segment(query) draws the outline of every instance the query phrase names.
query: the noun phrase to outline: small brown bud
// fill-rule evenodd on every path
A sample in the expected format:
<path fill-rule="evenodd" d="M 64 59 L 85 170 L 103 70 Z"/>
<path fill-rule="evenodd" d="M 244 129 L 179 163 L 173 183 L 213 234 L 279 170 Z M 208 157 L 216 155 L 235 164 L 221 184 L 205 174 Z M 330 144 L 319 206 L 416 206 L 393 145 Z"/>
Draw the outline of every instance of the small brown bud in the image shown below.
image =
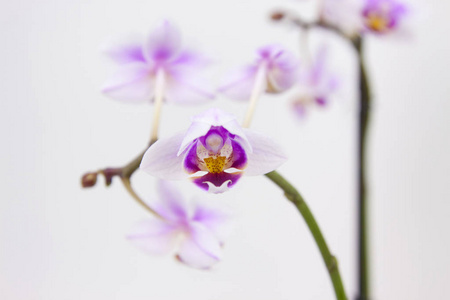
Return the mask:
<path fill-rule="evenodd" d="M 271 19 L 274 21 L 278 21 L 282 20 L 285 16 L 285 13 L 280 11 L 278 11 L 271 14 Z"/>
<path fill-rule="evenodd" d="M 94 173 L 87 173 L 82 176 L 81 183 L 82 187 L 85 188 L 91 187 L 95 186 L 95 185 L 97 181 L 97 174 L 96 172 Z"/>

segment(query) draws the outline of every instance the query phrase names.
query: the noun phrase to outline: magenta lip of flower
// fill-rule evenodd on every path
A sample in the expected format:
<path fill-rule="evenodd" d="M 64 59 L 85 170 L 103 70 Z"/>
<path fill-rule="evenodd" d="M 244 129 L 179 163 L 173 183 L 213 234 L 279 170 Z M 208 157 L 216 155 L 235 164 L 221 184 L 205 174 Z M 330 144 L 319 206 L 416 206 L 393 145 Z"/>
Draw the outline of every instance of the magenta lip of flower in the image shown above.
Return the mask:
<path fill-rule="evenodd" d="M 161 180 L 158 184 L 159 199 L 149 204 L 162 218 L 152 218 L 139 222 L 127 236 L 128 240 L 147 253 L 155 255 L 168 254 L 178 245 L 175 256 L 180 262 L 195 268 L 208 269 L 221 260 L 223 255 L 222 247 L 232 228 L 232 221 L 229 209 L 212 202 L 196 198 L 191 201 L 186 201 L 182 194 L 169 183 Z"/>
<path fill-rule="evenodd" d="M 119 66 L 117 72 L 105 84 L 102 91 L 111 98 L 132 103 L 151 101 L 155 94 L 158 83 L 156 79 L 159 72 L 163 73 L 164 96 L 165 100 L 181 104 L 192 104 L 204 102 L 213 99 L 214 95 L 201 73 L 207 65 L 207 59 L 200 54 L 182 47 L 181 33 L 169 21 L 164 21 L 152 32 L 148 36 L 144 43 L 136 42 L 130 42 L 115 46 L 106 52 Z"/>
<path fill-rule="evenodd" d="M 185 133 L 178 134 L 170 138 L 159 140 L 147 150 L 141 163 L 141 168 L 148 173 L 163 179 L 174 180 L 188 178 L 201 188 L 210 192 L 217 193 L 224 192 L 235 185 L 242 175 L 262 175 L 274 170 L 286 160 L 286 156 L 281 148 L 269 138 L 247 129 L 243 129 L 237 122 L 234 116 L 217 109 L 211 109 L 194 117 L 191 125 Z"/>

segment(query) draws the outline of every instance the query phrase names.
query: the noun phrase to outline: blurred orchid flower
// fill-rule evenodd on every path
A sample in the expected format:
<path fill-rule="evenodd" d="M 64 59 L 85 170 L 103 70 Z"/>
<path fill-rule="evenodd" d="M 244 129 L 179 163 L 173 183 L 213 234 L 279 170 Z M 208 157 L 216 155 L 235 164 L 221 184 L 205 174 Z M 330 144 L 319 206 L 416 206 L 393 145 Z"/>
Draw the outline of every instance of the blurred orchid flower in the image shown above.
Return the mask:
<path fill-rule="evenodd" d="M 160 97 L 175 103 L 188 104 L 202 102 L 214 98 L 214 95 L 199 75 L 208 62 L 199 54 L 183 48 L 180 32 L 169 22 L 164 21 L 148 36 L 144 43 L 130 42 L 110 48 L 106 52 L 119 66 L 117 73 L 108 80 L 102 90 L 107 95 L 115 99 L 133 103 L 146 101 L 150 101 L 154 98 Z"/>
<path fill-rule="evenodd" d="M 300 117 L 304 117 L 309 107 L 313 105 L 323 106 L 327 105 L 332 94 L 338 87 L 339 83 L 338 78 L 327 69 L 327 47 L 320 47 L 311 65 L 307 68 L 301 71 L 300 75 L 299 88 L 300 90 L 298 95 L 292 105 L 295 113 Z"/>
<path fill-rule="evenodd" d="M 383 34 L 395 30 L 399 25 L 400 21 L 407 13 L 407 9 L 405 5 L 396 0 L 365 0 L 365 4 L 362 10 L 362 14 L 365 26 L 367 30 L 380 34 Z"/>
<path fill-rule="evenodd" d="M 257 49 L 257 60 L 252 64 L 243 67 L 229 74 L 218 91 L 224 94 L 228 97 L 235 100 L 247 101 L 253 96 L 257 97 L 264 92 L 271 93 L 280 93 L 290 88 L 295 82 L 297 78 L 298 61 L 293 54 L 279 45 L 268 45 Z"/>
<path fill-rule="evenodd" d="M 207 269 L 222 259 L 223 254 L 222 248 L 224 241 L 231 231 L 231 213 L 225 208 L 212 203 L 197 199 L 187 202 L 178 191 L 168 182 L 160 181 L 158 187 L 159 201 L 153 204 L 153 209 L 162 217 L 145 220 L 137 224 L 131 232 L 127 235 L 127 239 L 147 253 L 156 255 L 169 253 L 178 246 L 176 257 L 179 261 L 195 268 Z"/>
<path fill-rule="evenodd" d="M 166 180 L 176 180 L 190 177 L 196 185 L 212 193 L 221 193 L 234 186 L 243 174 L 250 175 L 262 175 L 274 170 L 286 161 L 286 156 L 280 147 L 270 139 L 263 135 L 241 127 L 234 116 L 217 109 L 212 108 L 194 117 L 191 125 L 187 131 L 165 139 L 160 139 L 147 150 L 139 167 L 150 174 Z"/>

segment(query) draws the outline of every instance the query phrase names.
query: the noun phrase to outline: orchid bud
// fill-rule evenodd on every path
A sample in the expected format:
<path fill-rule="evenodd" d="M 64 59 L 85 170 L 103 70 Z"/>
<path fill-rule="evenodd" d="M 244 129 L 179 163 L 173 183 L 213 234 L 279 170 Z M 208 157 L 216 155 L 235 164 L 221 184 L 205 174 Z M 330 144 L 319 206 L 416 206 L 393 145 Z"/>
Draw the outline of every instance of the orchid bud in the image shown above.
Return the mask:
<path fill-rule="evenodd" d="M 95 186 L 95 185 L 97 181 L 97 177 L 98 173 L 97 172 L 93 172 L 91 173 L 87 173 L 82 176 L 81 180 L 81 184 L 83 188 L 87 188 Z"/>

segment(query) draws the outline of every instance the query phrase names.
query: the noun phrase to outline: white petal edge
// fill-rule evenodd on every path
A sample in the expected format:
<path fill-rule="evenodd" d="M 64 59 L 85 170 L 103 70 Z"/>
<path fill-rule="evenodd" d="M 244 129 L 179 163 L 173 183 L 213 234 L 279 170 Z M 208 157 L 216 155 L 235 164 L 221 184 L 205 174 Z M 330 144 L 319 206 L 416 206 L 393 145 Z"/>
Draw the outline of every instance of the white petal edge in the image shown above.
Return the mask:
<path fill-rule="evenodd" d="M 276 169 L 280 166 L 287 160 L 287 156 L 282 148 L 275 142 L 270 138 L 260 133 L 247 129 L 243 129 L 253 149 L 253 153 L 248 153 L 248 165 L 244 172 L 245 175 L 253 176 L 266 174 Z"/>
<path fill-rule="evenodd" d="M 184 156 L 177 156 L 178 150 L 184 137 L 184 133 L 179 133 L 169 138 L 161 139 L 154 143 L 145 153 L 140 165 L 140 169 L 156 177 L 167 180 L 180 180 L 188 177 L 188 174 L 184 170 L 182 165 Z"/>

